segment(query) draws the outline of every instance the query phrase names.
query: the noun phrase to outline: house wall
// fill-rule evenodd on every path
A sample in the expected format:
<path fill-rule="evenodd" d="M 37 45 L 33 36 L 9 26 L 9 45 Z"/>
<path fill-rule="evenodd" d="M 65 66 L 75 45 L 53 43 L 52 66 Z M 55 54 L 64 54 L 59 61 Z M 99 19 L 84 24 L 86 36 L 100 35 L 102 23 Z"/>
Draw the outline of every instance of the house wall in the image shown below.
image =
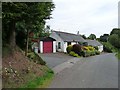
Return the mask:
<path fill-rule="evenodd" d="M 56 41 L 56 50 L 60 52 L 64 52 L 64 41 L 54 32 L 53 31 L 50 35 L 50 37 L 54 38 Z M 62 43 L 61 44 L 61 49 L 58 49 L 58 42 Z"/>
<path fill-rule="evenodd" d="M 40 53 L 43 53 L 43 40 L 42 42 L 41 40 L 39 45 L 41 46 L 39 46 L 40 50 Z"/>
<path fill-rule="evenodd" d="M 67 46 L 67 42 L 64 42 L 64 52 L 68 52 L 66 50 Z"/>
<path fill-rule="evenodd" d="M 77 44 L 77 42 L 71 42 L 71 45 Z"/>
<path fill-rule="evenodd" d="M 98 51 L 102 52 L 103 50 L 103 45 L 99 46 L 98 47 Z"/>
<path fill-rule="evenodd" d="M 53 53 L 56 53 L 56 41 L 53 41 Z"/>

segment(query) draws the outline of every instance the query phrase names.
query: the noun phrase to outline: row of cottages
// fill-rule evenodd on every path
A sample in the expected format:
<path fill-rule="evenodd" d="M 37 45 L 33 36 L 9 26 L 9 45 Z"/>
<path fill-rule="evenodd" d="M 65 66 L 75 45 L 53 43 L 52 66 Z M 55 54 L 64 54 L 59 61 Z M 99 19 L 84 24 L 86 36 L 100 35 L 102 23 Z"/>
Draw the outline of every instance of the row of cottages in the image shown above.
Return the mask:
<path fill-rule="evenodd" d="M 99 42 L 96 40 L 85 40 L 88 44 L 89 45 L 94 47 L 98 47 L 98 51 L 102 52 L 103 50 L 103 45 Z"/>
<path fill-rule="evenodd" d="M 54 38 L 56 41 L 56 50 L 59 52 L 67 52 L 66 49 L 68 45 L 71 45 L 78 44 L 78 42 L 85 42 L 85 40 L 79 35 L 69 33 L 58 31 L 52 31 L 50 37 Z"/>
<path fill-rule="evenodd" d="M 63 52 L 67 52 L 66 49 L 68 45 L 72 45 L 77 44 L 80 42 L 82 43 L 87 42 L 89 46 L 90 45 L 93 46 L 97 46 L 99 51 L 102 52 L 103 50 L 103 45 L 99 42 L 95 40 L 87 40 L 83 39 L 80 35 L 68 33 L 59 31 L 52 31 L 50 35 L 50 37 L 48 37 L 40 38 L 36 43 L 36 47 L 35 44 L 34 46 L 35 42 L 32 47 L 35 51 L 37 53 L 50 53 Z"/>

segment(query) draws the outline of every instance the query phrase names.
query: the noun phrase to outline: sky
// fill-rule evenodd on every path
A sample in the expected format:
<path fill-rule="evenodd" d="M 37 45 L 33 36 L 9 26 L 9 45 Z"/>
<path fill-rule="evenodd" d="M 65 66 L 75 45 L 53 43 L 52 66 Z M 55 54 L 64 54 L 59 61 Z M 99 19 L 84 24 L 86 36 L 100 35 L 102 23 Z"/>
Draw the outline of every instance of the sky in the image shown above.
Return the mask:
<path fill-rule="evenodd" d="M 94 34 L 98 37 L 99 37 L 104 34 L 109 34 L 112 30 L 113 28 L 117 28 L 118 26 L 118 4 L 119 0 L 53 0 L 54 4 L 55 4 L 55 8 L 51 15 L 52 19 L 48 20 L 47 21 L 47 25 L 50 25 L 51 29 L 55 30 L 56 31 L 61 31 L 71 33 L 77 34 L 78 30 L 79 32 L 79 33 L 83 35 L 83 34 L 87 36 L 87 38 L 90 34 Z"/>

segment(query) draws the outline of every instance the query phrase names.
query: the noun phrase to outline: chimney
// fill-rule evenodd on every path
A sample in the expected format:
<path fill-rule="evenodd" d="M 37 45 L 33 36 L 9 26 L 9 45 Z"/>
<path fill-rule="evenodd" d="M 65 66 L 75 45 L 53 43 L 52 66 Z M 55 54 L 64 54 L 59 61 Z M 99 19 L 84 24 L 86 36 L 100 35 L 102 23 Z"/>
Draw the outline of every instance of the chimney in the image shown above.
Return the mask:
<path fill-rule="evenodd" d="M 77 35 L 79 35 L 79 31 L 78 30 Z"/>

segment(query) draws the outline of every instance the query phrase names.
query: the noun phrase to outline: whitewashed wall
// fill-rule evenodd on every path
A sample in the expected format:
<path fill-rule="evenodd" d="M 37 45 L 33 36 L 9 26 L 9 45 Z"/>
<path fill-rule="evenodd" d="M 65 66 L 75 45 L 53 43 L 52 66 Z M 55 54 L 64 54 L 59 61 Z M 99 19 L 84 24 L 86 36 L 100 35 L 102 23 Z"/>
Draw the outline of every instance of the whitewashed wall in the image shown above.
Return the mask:
<path fill-rule="evenodd" d="M 68 52 L 66 50 L 67 46 L 67 42 L 64 42 L 64 48 L 63 46 L 64 50 L 63 52 Z"/>
<path fill-rule="evenodd" d="M 43 40 L 42 42 L 41 40 L 39 45 L 41 46 L 39 46 L 40 50 L 40 53 L 43 53 Z"/>
<path fill-rule="evenodd" d="M 53 31 L 50 35 L 50 37 L 51 37 L 56 40 L 56 50 L 60 52 L 64 52 L 64 41 L 54 32 Z M 61 42 L 61 49 L 58 49 L 58 42 Z"/>
<path fill-rule="evenodd" d="M 98 46 L 98 51 L 102 52 L 103 50 L 103 44 L 102 46 Z"/>
<path fill-rule="evenodd" d="M 75 42 L 71 42 L 71 45 L 78 44 Z"/>
<path fill-rule="evenodd" d="M 53 41 L 53 53 L 56 53 L 56 41 Z"/>

